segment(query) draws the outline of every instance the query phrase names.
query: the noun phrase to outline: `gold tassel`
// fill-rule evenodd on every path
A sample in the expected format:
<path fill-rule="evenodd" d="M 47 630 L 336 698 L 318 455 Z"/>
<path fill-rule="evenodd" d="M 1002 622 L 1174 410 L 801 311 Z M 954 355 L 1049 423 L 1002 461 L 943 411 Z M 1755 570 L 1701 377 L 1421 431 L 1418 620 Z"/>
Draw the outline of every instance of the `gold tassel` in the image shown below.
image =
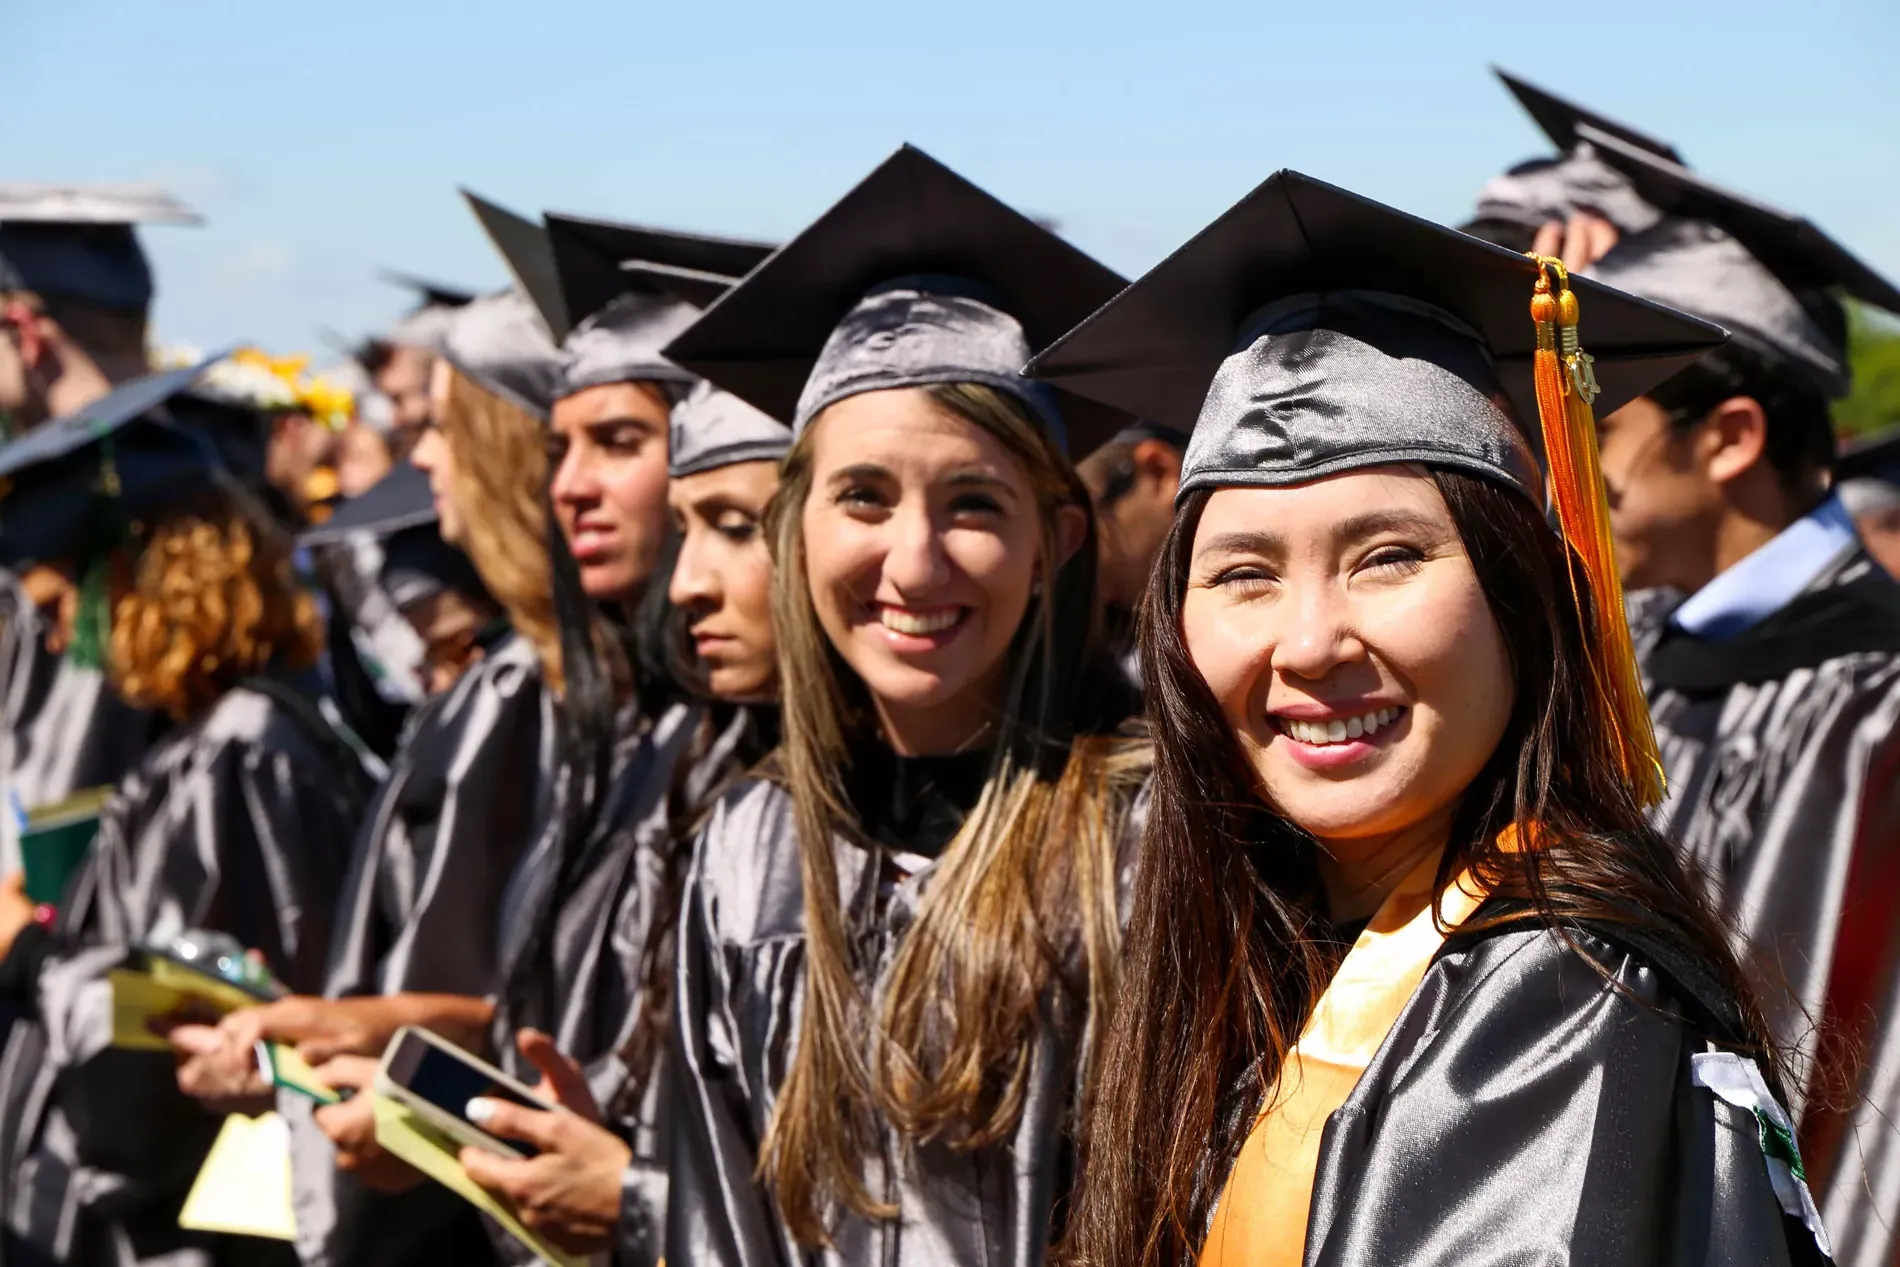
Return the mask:
<path fill-rule="evenodd" d="M 1624 774 L 1639 806 L 1646 809 L 1662 802 L 1665 786 L 1660 757 L 1626 619 L 1623 591 L 1615 560 L 1592 407 L 1598 391 L 1592 358 L 1578 343 L 1579 306 L 1562 262 L 1552 257 L 1531 256 L 1540 267 L 1530 310 L 1536 324 L 1535 385 L 1552 495 L 1562 534 L 1570 546 L 1572 592 L 1579 590 L 1575 568 L 1579 562 L 1594 602 L 1595 628 L 1585 630 L 1594 689 L 1606 707 L 1620 749 Z"/>

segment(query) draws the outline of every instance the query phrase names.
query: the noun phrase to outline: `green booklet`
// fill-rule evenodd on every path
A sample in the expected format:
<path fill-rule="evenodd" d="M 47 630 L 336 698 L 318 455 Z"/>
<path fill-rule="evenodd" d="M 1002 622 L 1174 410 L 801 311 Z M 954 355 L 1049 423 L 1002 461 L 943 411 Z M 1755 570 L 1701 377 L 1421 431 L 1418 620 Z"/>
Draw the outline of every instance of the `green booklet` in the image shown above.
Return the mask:
<path fill-rule="evenodd" d="M 57 904 L 64 896 L 69 881 L 87 854 L 96 835 L 102 809 L 114 790 L 110 787 L 97 787 L 80 792 L 61 801 L 29 810 L 20 841 L 28 897 L 36 903 Z"/>

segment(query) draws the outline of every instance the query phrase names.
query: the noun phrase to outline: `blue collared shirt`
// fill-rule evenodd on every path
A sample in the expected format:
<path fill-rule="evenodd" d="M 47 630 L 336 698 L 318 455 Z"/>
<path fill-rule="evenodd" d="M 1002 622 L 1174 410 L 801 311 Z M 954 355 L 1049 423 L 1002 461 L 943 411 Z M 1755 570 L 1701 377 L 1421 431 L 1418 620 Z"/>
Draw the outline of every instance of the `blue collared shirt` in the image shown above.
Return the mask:
<path fill-rule="evenodd" d="M 1677 608 L 1671 622 L 1692 635 L 1716 641 L 1735 637 L 1779 610 L 1812 585 L 1830 564 L 1858 543 L 1853 522 L 1838 496 L 1830 496 L 1820 507 L 1789 526 L 1761 548 L 1729 567 Z"/>

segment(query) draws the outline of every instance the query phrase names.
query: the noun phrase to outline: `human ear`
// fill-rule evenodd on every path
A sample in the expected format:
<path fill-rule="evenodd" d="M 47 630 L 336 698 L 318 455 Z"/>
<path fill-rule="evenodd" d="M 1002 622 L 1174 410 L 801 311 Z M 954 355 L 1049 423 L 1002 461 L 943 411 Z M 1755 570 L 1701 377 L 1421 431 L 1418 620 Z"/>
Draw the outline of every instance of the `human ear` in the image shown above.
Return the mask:
<path fill-rule="evenodd" d="M 1161 440 L 1149 438 L 1138 442 L 1131 451 L 1130 460 L 1133 464 L 1139 481 L 1151 487 L 1157 495 L 1171 503 L 1179 486 L 1181 466 L 1181 454 L 1171 445 Z"/>
<path fill-rule="evenodd" d="M 1081 546 L 1087 535 L 1089 513 L 1084 507 L 1072 503 L 1057 507 L 1055 526 L 1058 555 L 1057 566 L 1065 564 Z"/>
<path fill-rule="evenodd" d="M 1742 476 L 1762 461 L 1766 443 L 1766 417 L 1759 402 L 1747 396 L 1737 396 L 1721 402 L 1706 416 L 1698 444 L 1699 454 L 1709 478 L 1718 483 L 1726 484 Z"/>

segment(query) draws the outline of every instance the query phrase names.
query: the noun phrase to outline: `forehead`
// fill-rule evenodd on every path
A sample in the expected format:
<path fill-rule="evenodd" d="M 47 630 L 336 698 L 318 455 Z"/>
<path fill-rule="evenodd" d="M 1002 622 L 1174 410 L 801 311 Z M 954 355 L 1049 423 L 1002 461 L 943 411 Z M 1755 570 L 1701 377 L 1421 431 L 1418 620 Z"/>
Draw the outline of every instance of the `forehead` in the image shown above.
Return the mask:
<path fill-rule="evenodd" d="M 1247 531 L 1268 531 L 1285 538 L 1317 535 L 1369 511 L 1401 511 L 1449 523 L 1450 513 L 1433 479 L 1423 468 L 1410 465 L 1387 465 L 1351 471 L 1288 487 L 1222 487 L 1211 492 L 1196 531 L 1197 544 L 1216 535 Z"/>
<path fill-rule="evenodd" d="M 902 478 L 922 478 L 972 468 L 1013 483 L 1027 482 L 1020 464 L 1002 441 L 977 424 L 936 403 L 920 388 L 901 388 L 862 393 L 844 399 L 827 408 L 814 423 L 810 442 L 813 464 L 820 480 L 836 469 L 864 464 L 881 467 Z"/>
<path fill-rule="evenodd" d="M 610 420 L 634 419 L 665 427 L 670 416 L 670 401 L 656 384 L 641 382 L 621 382 L 590 386 L 556 401 L 551 409 L 550 422 L 556 430 L 562 431 Z"/>
<path fill-rule="evenodd" d="M 732 464 L 669 479 L 668 500 L 673 506 L 684 508 L 716 500 L 760 507 L 769 499 L 778 482 L 778 463 L 760 460 Z"/>

